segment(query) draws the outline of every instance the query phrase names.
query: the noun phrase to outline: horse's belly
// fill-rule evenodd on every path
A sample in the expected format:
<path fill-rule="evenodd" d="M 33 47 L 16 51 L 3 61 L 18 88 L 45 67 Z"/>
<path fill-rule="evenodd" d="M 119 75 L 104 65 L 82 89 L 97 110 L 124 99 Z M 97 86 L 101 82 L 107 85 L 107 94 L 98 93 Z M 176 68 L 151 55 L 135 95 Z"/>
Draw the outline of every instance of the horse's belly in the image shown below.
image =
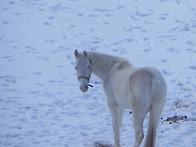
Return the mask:
<path fill-rule="evenodd" d="M 130 109 L 130 100 L 129 83 L 128 85 L 129 79 L 127 79 L 129 78 L 125 79 L 125 76 L 124 79 L 120 78 L 118 78 L 115 80 L 114 81 L 113 91 L 114 93 L 115 98 L 119 105 L 120 105 L 124 108 L 126 109 Z"/>

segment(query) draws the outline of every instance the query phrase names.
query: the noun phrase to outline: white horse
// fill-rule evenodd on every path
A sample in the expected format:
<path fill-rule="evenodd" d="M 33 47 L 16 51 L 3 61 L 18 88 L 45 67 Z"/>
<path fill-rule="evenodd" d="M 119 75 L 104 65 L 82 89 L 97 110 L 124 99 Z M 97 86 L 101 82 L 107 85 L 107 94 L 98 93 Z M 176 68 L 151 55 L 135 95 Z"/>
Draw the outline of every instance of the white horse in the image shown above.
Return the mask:
<path fill-rule="evenodd" d="M 80 88 L 82 92 L 87 92 L 91 73 L 93 73 L 100 78 L 103 82 L 103 86 L 107 99 L 108 106 L 110 110 L 112 118 L 113 127 L 115 143 L 115 147 L 120 147 L 120 129 L 122 122 L 123 113 L 125 109 L 130 109 L 133 115 L 133 122 L 135 133 L 135 143 L 134 147 L 139 147 L 142 141 L 144 136 L 143 131 L 143 122 L 145 117 L 148 112 L 150 112 L 149 123 L 148 130 L 146 138 L 145 147 L 154 147 L 156 138 L 156 132 L 160 118 L 161 113 L 164 107 L 166 96 L 167 87 L 164 79 L 160 72 L 157 69 L 148 67 L 142 68 L 134 68 L 129 62 L 124 59 L 108 55 L 91 52 L 86 52 L 80 53 L 75 49 L 76 67 L 78 79 L 80 83 Z"/>

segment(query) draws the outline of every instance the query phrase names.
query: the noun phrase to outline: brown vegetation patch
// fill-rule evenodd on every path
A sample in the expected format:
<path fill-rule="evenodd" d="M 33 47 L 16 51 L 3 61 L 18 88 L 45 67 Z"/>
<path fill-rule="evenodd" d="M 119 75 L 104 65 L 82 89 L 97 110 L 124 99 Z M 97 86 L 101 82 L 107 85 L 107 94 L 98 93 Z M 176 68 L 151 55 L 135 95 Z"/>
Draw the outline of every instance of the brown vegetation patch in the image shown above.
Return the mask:
<path fill-rule="evenodd" d="M 174 115 L 173 117 L 169 117 L 165 120 L 164 121 L 162 117 L 161 119 L 162 119 L 164 123 L 165 121 L 168 122 L 170 123 L 168 124 L 177 123 L 180 121 L 188 121 L 188 117 L 186 115 L 184 116 L 180 116 Z"/>
<path fill-rule="evenodd" d="M 102 143 L 98 142 L 93 143 L 95 144 L 95 147 L 115 147 L 111 144 Z"/>

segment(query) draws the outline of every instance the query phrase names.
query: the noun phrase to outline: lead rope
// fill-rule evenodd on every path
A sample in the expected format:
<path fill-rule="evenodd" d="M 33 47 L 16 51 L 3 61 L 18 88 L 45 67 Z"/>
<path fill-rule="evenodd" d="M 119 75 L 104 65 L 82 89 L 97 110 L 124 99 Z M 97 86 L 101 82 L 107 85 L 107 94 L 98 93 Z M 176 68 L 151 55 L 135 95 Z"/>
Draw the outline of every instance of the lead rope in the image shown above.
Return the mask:
<path fill-rule="evenodd" d="M 93 88 L 93 85 L 89 84 L 87 85 L 92 88 Z"/>

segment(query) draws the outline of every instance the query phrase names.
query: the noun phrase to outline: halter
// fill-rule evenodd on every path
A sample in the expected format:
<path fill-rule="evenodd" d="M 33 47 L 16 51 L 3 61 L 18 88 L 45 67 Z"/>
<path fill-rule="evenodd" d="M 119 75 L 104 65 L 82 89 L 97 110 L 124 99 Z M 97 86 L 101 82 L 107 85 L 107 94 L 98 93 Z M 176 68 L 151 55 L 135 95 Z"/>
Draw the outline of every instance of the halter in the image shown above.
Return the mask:
<path fill-rule="evenodd" d="M 91 74 L 90 73 L 89 77 L 84 76 L 80 76 L 79 75 L 78 80 L 82 79 L 86 79 L 88 81 L 88 85 L 89 87 L 93 87 L 93 85 L 89 84 L 89 82 Z"/>
<path fill-rule="evenodd" d="M 89 77 L 85 76 L 80 76 L 78 77 L 78 81 L 81 79 L 86 79 L 88 81 L 88 85 L 89 87 L 93 87 L 93 85 L 89 84 L 89 82 L 91 75 L 91 70 L 90 68 L 90 73 Z M 90 63 L 92 63 L 90 59 L 89 58 Z"/>
<path fill-rule="evenodd" d="M 88 77 L 84 76 L 80 76 L 79 75 L 78 80 L 82 79 L 86 79 L 89 83 L 90 77 L 91 76 Z"/>

